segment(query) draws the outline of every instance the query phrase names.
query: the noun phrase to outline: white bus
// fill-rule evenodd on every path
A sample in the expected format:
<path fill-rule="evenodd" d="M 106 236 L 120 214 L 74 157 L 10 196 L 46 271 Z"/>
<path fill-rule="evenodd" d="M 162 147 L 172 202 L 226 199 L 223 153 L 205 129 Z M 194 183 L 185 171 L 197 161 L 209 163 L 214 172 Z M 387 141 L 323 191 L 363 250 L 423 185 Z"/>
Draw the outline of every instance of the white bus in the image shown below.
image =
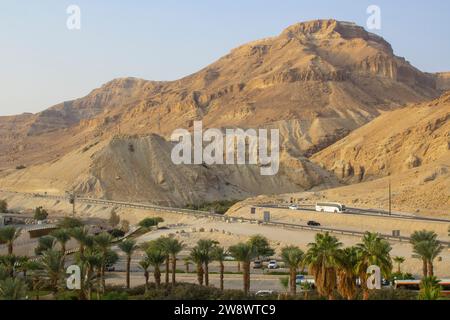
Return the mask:
<path fill-rule="evenodd" d="M 319 212 L 338 213 L 342 213 L 346 211 L 346 207 L 343 205 L 339 203 L 317 203 L 316 206 L 316 211 Z"/>

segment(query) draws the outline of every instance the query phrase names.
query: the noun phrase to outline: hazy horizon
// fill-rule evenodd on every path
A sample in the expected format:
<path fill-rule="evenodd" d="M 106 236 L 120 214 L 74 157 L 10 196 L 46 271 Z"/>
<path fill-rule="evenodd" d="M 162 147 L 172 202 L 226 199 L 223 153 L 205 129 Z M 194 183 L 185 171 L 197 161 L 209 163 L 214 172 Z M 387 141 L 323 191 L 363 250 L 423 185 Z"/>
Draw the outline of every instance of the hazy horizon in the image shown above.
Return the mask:
<path fill-rule="evenodd" d="M 410 3 L 404 0 L 391 3 L 385 0 L 376 2 L 343 0 L 338 3 L 326 0 L 314 3 L 303 1 L 286 0 L 281 3 L 273 0 L 250 0 L 240 4 L 227 2 L 223 0 L 212 3 L 205 0 L 180 2 L 170 1 L 145 3 L 137 2 L 102 1 L 90 2 L 86 0 L 60 1 L 45 0 L 38 3 L 5 1 L 0 4 L 0 39 L 5 47 L 0 53 L 0 59 L 3 63 L 0 79 L 2 90 L 0 97 L 0 115 L 9 115 L 41 111 L 53 105 L 84 96 L 94 89 L 115 78 L 134 77 L 150 80 L 175 80 L 196 72 L 229 52 L 233 48 L 251 41 L 278 35 L 288 26 L 303 21 L 330 18 L 354 22 L 365 27 L 368 16 L 365 9 L 372 4 L 380 6 L 382 13 L 382 29 L 375 32 L 390 42 L 396 55 L 404 57 L 416 67 L 425 72 L 450 72 L 450 42 L 445 40 L 449 34 L 450 3 L 435 0 L 419 3 Z M 81 30 L 68 30 L 66 26 L 67 15 L 66 10 L 73 3 L 81 8 Z"/>

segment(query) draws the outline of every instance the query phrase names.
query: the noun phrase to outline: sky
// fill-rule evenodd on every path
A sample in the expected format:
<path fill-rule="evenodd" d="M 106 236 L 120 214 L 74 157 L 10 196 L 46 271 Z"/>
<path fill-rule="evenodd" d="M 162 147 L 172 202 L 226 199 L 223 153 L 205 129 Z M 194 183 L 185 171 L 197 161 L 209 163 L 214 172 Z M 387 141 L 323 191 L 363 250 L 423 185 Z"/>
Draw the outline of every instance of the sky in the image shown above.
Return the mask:
<path fill-rule="evenodd" d="M 381 10 L 381 29 L 375 31 L 392 44 L 396 54 L 404 57 L 419 69 L 429 72 L 450 71 L 450 1 L 434 0 L 420 1 L 356 0 L 239 0 L 148 0 L 70 0 L 0 0 L 0 115 L 19 114 L 25 112 L 38 112 L 58 103 L 84 96 L 92 90 L 115 78 L 122 77 L 136 77 L 152 80 L 173 80 L 194 73 L 226 54 L 233 48 L 250 41 L 277 35 L 288 26 L 298 22 L 326 18 L 356 22 L 364 27 L 369 16 L 366 11 L 369 5 L 378 5 Z M 67 23 L 69 16 L 66 9 L 71 5 L 77 5 L 80 9 L 81 28 L 77 30 L 68 30 Z"/>

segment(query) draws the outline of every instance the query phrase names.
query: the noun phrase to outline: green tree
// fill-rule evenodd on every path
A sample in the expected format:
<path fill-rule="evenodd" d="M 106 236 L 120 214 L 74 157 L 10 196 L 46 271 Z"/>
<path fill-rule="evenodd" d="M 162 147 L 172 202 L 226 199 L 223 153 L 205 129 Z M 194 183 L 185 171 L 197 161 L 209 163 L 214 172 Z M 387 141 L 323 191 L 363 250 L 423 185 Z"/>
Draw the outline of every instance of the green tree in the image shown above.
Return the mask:
<path fill-rule="evenodd" d="M 71 229 L 83 227 L 83 225 L 84 225 L 82 221 L 76 218 L 70 217 L 65 217 L 57 224 L 58 228 L 63 229 Z"/>
<path fill-rule="evenodd" d="M 139 226 L 140 226 L 147 229 L 152 227 L 154 226 L 158 227 L 159 223 L 165 222 L 164 221 L 164 219 L 157 217 L 155 218 L 146 218 L 139 222 Z"/>
<path fill-rule="evenodd" d="M 393 267 L 390 253 L 392 249 L 389 243 L 385 240 L 381 238 L 378 234 L 367 232 L 364 236 L 361 243 L 357 245 L 358 251 L 359 252 L 357 269 L 361 280 L 361 284 L 363 291 L 363 296 L 364 300 L 369 300 L 369 291 L 367 287 L 367 281 L 368 277 L 367 270 L 371 265 L 377 265 L 381 270 L 382 274 L 386 279 L 389 278 Z"/>
<path fill-rule="evenodd" d="M 66 247 L 67 243 L 71 238 L 71 236 L 69 230 L 65 229 L 58 229 L 54 231 L 51 234 L 56 240 L 59 243 L 62 256 L 63 256 L 63 260 L 65 260 L 66 250 L 67 252 Z"/>
<path fill-rule="evenodd" d="M 0 200 L 0 213 L 7 213 L 8 210 L 8 206 L 7 201 L 3 199 L 4 200 Z"/>
<path fill-rule="evenodd" d="M 154 277 L 155 283 L 157 288 L 159 288 L 161 284 L 161 273 L 160 268 L 166 259 L 166 256 L 159 246 L 159 244 L 157 241 L 153 241 L 147 248 L 145 252 L 146 256 L 146 259 L 150 265 L 151 266 L 153 267 L 154 271 Z"/>
<path fill-rule="evenodd" d="M 8 278 L 0 281 L 0 298 L 3 300 L 21 300 L 25 298 L 27 291 L 27 286 L 25 281 L 19 278 Z"/>
<path fill-rule="evenodd" d="M 112 228 L 116 228 L 120 223 L 121 220 L 119 215 L 118 215 L 114 209 L 110 212 L 109 223 Z"/>
<path fill-rule="evenodd" d="M 337 284 L 337 277 L 338 257 L 342 243 L 339 242 L 337 238 L 329 235 L 329 233 L 317 234 L 315 237 L 315 242 L 308 245 L 309 248 L 305 256 L 305 265 L 307 265 L 310 273 L 314 276 L 317 289 L 320 295 L 329 299 L 330 301 L 334 299 L 333 293 Z"/>
<path fill-rule="evenodd" d="M 397 273 L 399 274 L 403 273 L 401 271 L 401 265 L 405 262 L 405 258 L 403 257 L 397 256 L 393 258 L 393 260 L 397 265 Z"/>
<path fill-rule="evenodd" d="M 150 263 L 147 257 L 139 261 L 139 267 L 144 271 L 145 285 L 145 289 L 146 293 L 148 291 L 149 283 L 149 272 L 148 270 L 150 266 Z"/>
<path fill-rule="evenodd" d="M 83 269 L 83 277 L 84 277 L 82 289 L 85 293 L 81 294 L 89 300 L 91 300 L 92 296 L 92 290 L 97 284 L 97 294 L 99 291 L 98 280 L 94 270 L 101 268 L 102 261 L 102 257 L 99 251 L 92 248 L 88 248 L 84 253 L 82 257 L 81 255 L 80 257 Z"/>
<path fill-rule="evenodd" d="M 199 285 L 202 286 L 203 284 L 203 277 L 204 273 L 203 264 L 203 251 L 197 246 L 191 249 L 189 258 L 194 262 L 196 266 L 197 280 Z"/>
<path fill-rule="evenodd" d="M 101 283 L 102 293 L 105 293 L 106 284 L 105 283 L 105 273 L 106 265 L 108 262 L 108 257 L 110 254 L 110 247 L 112 246 L 114 238 L 109 234 L 105 232 L 94 237 L 94 242 L 98 248 L 101 256 L 100 279 Z"/>
<path fill-rule="evenodd" d="M 281 257 L 287 268 L 289 268 L 289 273 L 290 275 L 289 280 L 290 292 L 292 295 L 296 295 L 296 290 L 297 286 L 296 282 L 297 274 L 298 269 L 302 263 L 304 258 L 304 252 L 297 247 L 293 246 L 289 246 L 282 249 L 281 253 Z"/>
<path fill-rule="evenodd" d="M 349 247 L 339 251 L 337 258 L 337 289 L 340 295 L 344 298 L 348 300 L 354 300 L 356 296 L 357 291 L 357 287 L 356 283 L 358 278 L 359 251 L 357 247 Z"/>
<path fill-rule="evenodd" d="M 52 291 L 55 296 L 58 290 L 58 285 L 63 276 L 64 267 L 63 262 L 62 255 L 60 251 L 50 250 L 46 250 L 48 251 L 43 252 L 41 262 L 43 268 L 45 272 L 46 277 L 48 284 Z"/>
<path fill-rule="evenodd" d="M 434 276 L 429 276 L 431 277 L 426 277 L 422 279 L 420 286 L 420 290 L 419 297 L 420 300 L 436 300 L 440 299 L 441 295 L 441 290 L 440 281 Z"/>
<path fill-rule="evenodd" d="M 11 226 L 7 226 L 7 227 L 0 228 L 0 242 L 5 243 L 7 243 L 6 244 L 8 248 L 8 254 L 11 255 L 13 254 L 14 241 L 19 237 L 21 233 L 21 229 L 16 228 Z"/>
<path fill-rule="evenodd" d="M 225 273 L 224 263 L 225 259 L 228 254 L 228 253 L 225 249 L 225 248 L 219 246 L 215 246 L 212 251 L 212 256 L 213 260 L 219 262 L 220 282 L 220 290 L 223 291 L 224 289 L 224 271 Z"/>
<path fill-rule="evenodd" d="M 46 220 L 48 216 L 48 212 L 42 207 L 37 207 L 35 210 L 34 215 L 34 219 L 40 221 Z"/>
<path fill-rule="evenodd" d="M 87 227 L 77 227 L 70 230 L 70 232 L 71 236 L 78 242 L 80 255 L 81 254 L 82 256 L 84 253 L 85 247 L 88 246 L 91 239 L 89 237 L 89 233 Z"/>
<path fill-rule="evenodd" d="M 165 245 L 164 250 L 165 248 L 165 252 L 169 253 L 172 265 L 172 285 L 174 286 L 176 282 L 176 273 L 177 255 L 182 251 L 185 246 L 184 243 L 176 239 L 172 238 L 167 238 L 167 239 L 164 243 Z"/>
<path fill-rule="evenodd" d="M 420 257 L 423 263 L 423 272 L 424 278 L 434 276 L 434 267 L 433 262 L 439 255 L 442 252 L 443 248 L 442 244 L 437 240 L 438 235 L 435 232 L 423 230 L 414 232 L 411 236 L 411 243 L 413 247 L 413 252 Z"/>
<path fill-rule="evenodd" d="M 216 241 L 206 239 L 202 239 L 197 242 L 197 246 L 202 253 L 202 261 L 204 266 L 204 270 L 205 286 L 209 286 L 209 265 L 211 261 L 213 258 L 212 256 L 214 248 L 218 245 L 218 242 Z"/>
<path fill-rule="evenodd" d="M 259 260 L 262 257 L 269 257 L 273 255 L 274 251 L 270 246 L 269 242 L 267 238 L 261 235 L 254 235 L 248 240 L 248 244 L 252 247 L 255 253 Z"/>
<path fill-rule="evenodd" d="M 253 246 L 248 243 L 240 243 L 230 247 L 229 250 L 231 254 L 234 258 L 242 263 L 243 275 L 243 289 L 246 296 L 249 292 L 250 288 L 250 266 L 252 259 L 258 256 L 258 254 Z"/>
<path fill-rule="evenodd" d="M 48 250 L 53 250 L 56 244 L 56 239 L 52 236 L 43 236 L 38 239 L 38 244 L 36 248 L 35 249 L 35 254 L 38 255 L 42 255 L 42 253 Z"/>
<path fill-rule="evenodd" d="M 126 271 L 126 286 L 129 290 L 130 286 L 130 274 L 131 262 L 131 258 L 133 254 L 138 247 L 136 246 L 136 242 L 133 240 L 128 239 L 123 241 L 118 245 L 121 250 L 125 253 L 127 258 Z"/>

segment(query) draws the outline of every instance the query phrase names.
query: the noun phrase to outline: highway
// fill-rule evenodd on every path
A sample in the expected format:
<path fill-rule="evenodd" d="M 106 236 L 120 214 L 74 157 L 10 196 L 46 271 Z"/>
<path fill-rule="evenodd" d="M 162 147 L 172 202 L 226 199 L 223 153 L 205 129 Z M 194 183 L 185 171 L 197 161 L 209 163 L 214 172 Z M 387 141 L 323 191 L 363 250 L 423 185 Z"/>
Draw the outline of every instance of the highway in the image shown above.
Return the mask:
<path fill-rule="evenodd" d="M 309 231 L 316 232 L 327 232 L 340 235 L 344 235 L 361 237 L 366 233 L 361 231 L 337 229 L 338 228 L 315 227 L 304 225 L 272 221 L 266 222 L 261 220 L 236 217 L 231 217 L 204 211 L 185 209 L 180 208 L 159 206 L 148 204 L 109 200 L 81 197 L 77 197 L 75 202 L 81 203 L 97 205 L 145 210 L 149 210 L 159 212 L 166 212 L 192 216 L 199 218 L 209 218 L 232 223 L 248 223 L 272 226 L 288 229 Z M 388 217 L 412 220 L 443 222 L 450 222 L 450 220 L 418 217 L 397 214 Z M 21 193 L 15 193 L 18 194 L 27 195 L 32 197 L 58 200 L 63 201 L 69 201 L 66 196 L 60 196 L 43 194 Z M 371 210 L 350 208 L 346 214 L 366 215 L 373 216 L 373 215 L 380 216 L 382 212 L 376 213 Z M 387 240 L 408 243 L 410 242 L 410 238 L 402 236 L 398 237 L 381 233 L 380 236 Z M 274 205 L 265 205 L 261 208 L 282 208 L 287 210 L 288 205 L 284 206 Z M 306 209 L 313 210 L 312 205 L 303 207 Z M 450 242 L 445 242 L 440 242 L 445 245 L 450 246 Z"/>

